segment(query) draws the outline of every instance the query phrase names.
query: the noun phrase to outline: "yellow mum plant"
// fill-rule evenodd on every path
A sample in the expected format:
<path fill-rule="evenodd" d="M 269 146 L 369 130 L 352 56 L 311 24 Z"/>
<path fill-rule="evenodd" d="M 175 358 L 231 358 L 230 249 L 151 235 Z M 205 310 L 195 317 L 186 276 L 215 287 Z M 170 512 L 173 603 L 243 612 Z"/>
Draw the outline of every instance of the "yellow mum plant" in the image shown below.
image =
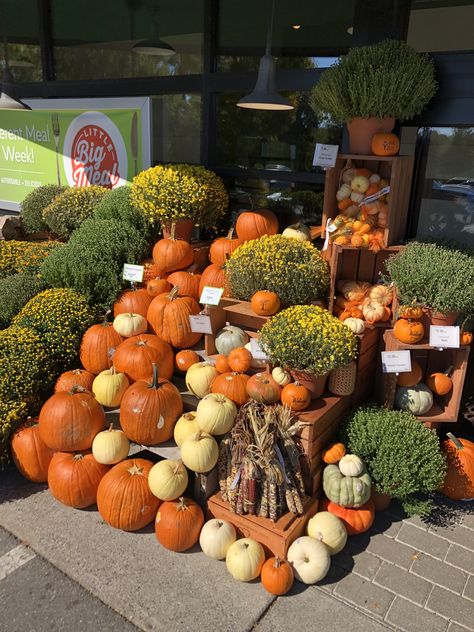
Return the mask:
<path fill-rule="evenodd" d="M 303 242 L 278 235 L 273 235 L 246 242 L 237 248 L 225 266 L 231 295 L 239 299 L 250 300 L 254 293 L 260 290 L 276 291 L 283 306 L 310 302 L 325 296 L 329 282 L 328 266 L 317 249 L 309 242 Z"/>
<path fill-rule="evenodd" d="M 28 415 L 27 407 L 25 402 L 9 401 L 0 400 L 0 469 L 10 461 L 9 445 L 10 447 L 10 436 L 26 419 Z"/>
<path fill-rule="evenodd" d="M 218 220 L 224 215 L 228 204 L 228 195 L 222 181 L 217 175 L 201 166 L 182 164 L 174 165 L 157 165 L 138 174 L 133 180 L 130 199 L 132 204 L 143 213 L 148 220 L 153 223 L 168 223 L 173 221 L 191 219 L 204 228 L 213 228 Z"/>
<path fill-rule="evenodd" d="M 12 240 L 0 240 L 0 278 L 4 278 L 11 275 L 19 273 L 37 274 L 43 262 L 60 243 L 55 241 L 35 242 Z"/>
<path fill-rule="evenodd" d="M 283 310 L 268 320 L 261 330 L 261 342 L 266 352 L 272 360 L 287 369 L 303 371 L 317 375 L 323 375 L 335 368 L 347 364 L 357 356 L 357 338 L 340 320 L 321 307 L 309 305 L 296 305 Z"/>

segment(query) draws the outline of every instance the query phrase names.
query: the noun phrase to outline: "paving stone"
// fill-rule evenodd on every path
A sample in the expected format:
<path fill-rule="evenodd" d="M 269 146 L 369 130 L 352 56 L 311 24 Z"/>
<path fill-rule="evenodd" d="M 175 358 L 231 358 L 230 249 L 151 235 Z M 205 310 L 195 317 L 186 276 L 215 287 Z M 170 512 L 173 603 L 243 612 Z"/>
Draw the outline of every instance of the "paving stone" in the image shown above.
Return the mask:
<path fill-rule="evenodd" d="M 368 552 L 376 555 L 387 561 L 391 562 L 407 570 L 411 566 L 416 550 L 382 534 L 377 534 L 372 537 L 368 546 Z"/>
<path fill-rule="evenodd" d="M 453 622 L 452 621 L 449 625 L 447 632 L 472 632 L 472 628 L 467 628 L 463 626 L 461 626 Z"/>
<path fill-rule="evenodd" d="M 443 559 L 448 551 L 450 544 L 445 540 L 437 536 L 427 532 L 407 523 L 403 523 L 396 539 L 400 542 L 404 543 L 418 550 L 429 554 L 440 559 Z"/>
<path fill-rule="evenodd" d="M 463 625 L 472 630 L 474 618 L 474 609 L 471 601 L 458 596 L 451 592 L 435 585 L 425 607 L 443 616 L 447 617 L 456 623 Z"/>
<path fill-rule="evenodd" d="M 445 632 L 449 621 L 437 615 L 433 614 L 418 606 L 402 598 L 397 596 L 394 600 L 386 616 L 385 621 L 395 626 L 397 630 L 403 630 L 407 632 L 440 632 Z"/>
<path fill-rule="evenodd" d="M 467 550 L 454 544 L 452 544 L 444 560 L 449 563 L 466 571 L 471 574 L 474 574 L 474 554 Z"/>
<path fill-rule="evenodd" d="M 358 553 L 357 555 L 352 555 L 349 550 L 346 548 L 338 554 L 332 557 L 332 562 L 345 569 L 351 572 L 354 572 L 368 579 L 373 579 L 381 564 L 381 560 L 377 557 L 365 552 Z"/>
<path fill-rule="evenodd" d="M 352 553 L 356 554 L 364 551 L 367 549 L 371 539 L 371 535 L 368 531 L 358 535 L 349 536 L 347 542 L 347 547 Z"/>
<path fill-rule="evenodd" d="M 342 579 L 348 575 L 349 571 L 341 566 L 336 564 L 332 563 L 330 567 L 329 571 L 326 576 L 322 581 L 318 582 L 317 586 L 325 591 L 325 592 L 332 593 L 334 588 Z"/>
<path fill-rule="evenodd" d="M 380 568 L 374 580 L 376 584 L 388 589 L 422 606 L 426 601 L 433 585 L 429 582 L 412 574 L 406 572 L 391 564 L 384 563 Z"/>
<path fill-rule="evenodd" d="M 411 517 L 406 519 L 402 522 L 413 525 L 425 531 L 428 531 L 430 525 L 419 516 L 413 516 Z"/>
<path fill-rule="evenodd" d="M 470 599 L 474 601 L 474 576 L 470 576 L 465 587 L 463 592 L 463 596 Z M 473 618 L 474 620 L 474 616 L 473 614 Z"/>
<path fill-rule="evenodd" d="M 388 536 L 395 537 L 399 531 L 401 527 L 402 523 L 401 521 L 392 517 L 388 514 L 384 512 L 377 512 L 375 516 L 375 521 L 371 528 L 371 531 L 376 532 L 383 533 Z"/>
<path fill-rule="evenodd" d="M 436 584 L 438 584 L 455 592 L 461 594 L 468 578 L 468 576 L 465 572 L 451 566 L 430 556 L 420 553 L 418 557 L 414 561 L 410 571 L 415 574 L 424 578 Z"/>
<path fill-rule="evenodd" d="M 335 587 L 333 592 L 342 598 L 355 604 L 361 608 L 381 617 L 385 615 L 394 597 L 392 593 L 354 574 L 349 574 L 340 581 Z"/>
<path fill-rule="evenodd" d="M 472 530 L 460 525 L 456 525 L 447 527 L 441 526 L 431 527 L 429 532 L 437 535 L 437 536 L 445 538 L 452 543 L 455 543 L 468 549 L 474 552 L 474 534 Z"/>
<path fill-rule="evenodd" d="M 19 541 L 6 531 L 0 527 L 0 557 L 8 552 L 19 544 Z"/>
<path fill-rule="evenodd" d="M 474 530 L 474 507 L 470 507 L 470 508 L 465 510 L 463 514 L 462 521 L 462 525 L 467 528 Z M 474 503 L 469 503 L 472 504 Z"/>

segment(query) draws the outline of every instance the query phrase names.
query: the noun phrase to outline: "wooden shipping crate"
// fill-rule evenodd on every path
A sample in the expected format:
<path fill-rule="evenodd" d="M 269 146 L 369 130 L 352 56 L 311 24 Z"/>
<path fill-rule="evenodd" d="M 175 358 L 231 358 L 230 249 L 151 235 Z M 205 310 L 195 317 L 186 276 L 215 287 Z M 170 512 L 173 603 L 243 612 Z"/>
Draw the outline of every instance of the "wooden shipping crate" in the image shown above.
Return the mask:
<path fill-rule="evenodd" d="M 321 456 L 321 460 L 311 465 L 305 462 L 301 462 L 302 474 L 305 488 L 305 492 L 311 497 L 320 498 L 322 494 L 322 475 L 324 467 Z"/>
<path fill-rule="evenodd" d="M 319 500 L 315 498 L 307 498 L 304 503 L 304 516 L 297 516 L 289 512 L 284 515 L 274 524 L 270 519 L 247 515 L 239 515 L 231 511 L 229 504 L 223 501 L 219 492 L 210 498 L 207 503 L 207 518 L 215 518 L 228 521 L 236 528 L 239 537 L 251 537 L 262 544 L 268 556 L 278 556 L 284 560 L 289 547 L 293 541 L 301 535 L 305 535 L 306 525 L 309 520 L 318 510 Z"/>
<path fill-rule="evenodd" d="M 302 445 L 309 445 L 319 438 L 330 426 L 338 425 L 341 418 L 343 418 L 350 408 L 350 396 L 342 397 L 326 394 L 322 397 L 312 401 L 309 408 L 296 414 L 297 418 L 306 425 L 296 435 L 300 440 Z"/>
<path fill-rule="evenodd" d="M 443 423 L 453 423 L 457 421 L 466 374 L 470 350 L 470 346 L 462 346 L 457 349 L 439 349 L 431 347 L 427 341 L 412 345 L 403 343 L 396 339 L 391 329 L 384 333 L 385 351 L 411 350 L 411 355 L 421 366 L 423 373 L 422 383 L 427 375 L 433 372 L 442 372 L 452 365 L 452 370 L 450 376 L 453 382 L 453 387 L 450 393 L 441 397 L 434 394 L 434 403 L 429 412 L 417 417 L 423 422 L 432 426 Z M 393 408 L 395 396 L 397 376 L 392 373 L 382 373 L 381 362 L 378 369 L 377 391 L 377 400 L 387 408 Z"/>

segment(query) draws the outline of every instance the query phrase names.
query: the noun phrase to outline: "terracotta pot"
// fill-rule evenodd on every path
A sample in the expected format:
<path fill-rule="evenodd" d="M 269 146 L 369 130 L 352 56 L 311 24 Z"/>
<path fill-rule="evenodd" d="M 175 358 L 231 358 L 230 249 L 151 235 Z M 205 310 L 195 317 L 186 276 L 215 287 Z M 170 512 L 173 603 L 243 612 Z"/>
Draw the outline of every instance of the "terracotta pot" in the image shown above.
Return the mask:
<path fill-rule="evenodd" d="M 387 509 L 390 504 L 392 499 L 390 495 L 382 493 L 379 493 L 376 489 L 372 484 L 371 493 L 371 500 L 373 501 L 376 511 L 383 511 Z"/>
<path fill-rule="evenodd" d="M 301 371 L 297 371 L 289 370 L 290 373 L 294 380 L 305 386 L 311 393 L 311 399 L 313 400 L 322 397 L 325 391 L 326 383 L 329 373 L 320 376 Z"/>
<path fill-rule="evenodd" d="M 374 134 L 383 132 L 388 133 L 392 131 L 395 124 L 395 118 L 388 117 L 381 119 L 374 117 L 366 118 L 356 117 L 346 123 L 349 135 L 350 153 L 368 155 L 372 155 L 371 146 L 372 138 Z"/>
<path fill-rule="evenodd" d="M 427 308 L 423 310 L 428 318 L 429 323 L 433 325 L 446 326 L 450 326 L 454 325 L 456 321 L 459 316 L 459 312 L 449 312 L 443 313 L 434 311 L 428 308 Z"/>
<path fill-rule="evenodd" d="M 194 220 L 179 220 L 175 222 L 175 238 L 190 242 L 192 234 L 195 225 Z M 172 222 L 167 223 L 163 223 L 162 228 L 163 238 L 170 238 L 171 234 Z"/>

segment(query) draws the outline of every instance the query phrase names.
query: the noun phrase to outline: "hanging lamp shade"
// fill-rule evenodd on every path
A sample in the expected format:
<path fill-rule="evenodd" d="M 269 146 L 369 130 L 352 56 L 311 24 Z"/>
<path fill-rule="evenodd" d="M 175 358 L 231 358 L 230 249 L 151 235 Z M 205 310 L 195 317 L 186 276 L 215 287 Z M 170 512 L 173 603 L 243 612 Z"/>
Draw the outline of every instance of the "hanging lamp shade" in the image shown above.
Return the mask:
<path fill-rule="evenodd" d="M 17 109 L 30 110 L 30 107 L 14 97 L 15 93 L 13 82 L 13 77 L 8 68 L 5 67 L 2 78 L 2 85 L 0 95 L 0 109 Z"/>
<path fill-rule="evenodd" d="M 261 58 L 260 62 L 257 81 L 254 90 L 248 95 L 239 100 L 237 106 L 243 108 L 265 110 L 290 110 L 294 108 L 289 101 L 277 92 L 275 82 L 275 71 L 274 60 L 271 54 L 267 53 Z"/>
<path fill-rule="evenodd" d="M 143 40 L 137 43 L 132 47 L 132 51 L 137 54 L 161 56 L 170 56 L 175 54 L 176 50 L 170 45 L 164 41 L 159 38 L 155 38 L 151 40 Z"/>

